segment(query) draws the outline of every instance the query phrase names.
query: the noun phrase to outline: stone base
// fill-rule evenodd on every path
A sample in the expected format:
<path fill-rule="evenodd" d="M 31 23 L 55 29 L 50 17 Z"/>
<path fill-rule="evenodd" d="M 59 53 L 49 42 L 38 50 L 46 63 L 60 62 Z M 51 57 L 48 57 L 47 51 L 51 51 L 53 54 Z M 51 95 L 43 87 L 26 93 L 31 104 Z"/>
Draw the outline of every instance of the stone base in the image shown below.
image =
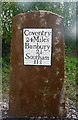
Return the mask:
<path fill-rule="evenodd" d="M 50 117 L 44 116 L 46 117 L 10 117 L 2 118 L 2 120 L 75 120 L 73 118 L 71 119 L 63 117 Z"/>

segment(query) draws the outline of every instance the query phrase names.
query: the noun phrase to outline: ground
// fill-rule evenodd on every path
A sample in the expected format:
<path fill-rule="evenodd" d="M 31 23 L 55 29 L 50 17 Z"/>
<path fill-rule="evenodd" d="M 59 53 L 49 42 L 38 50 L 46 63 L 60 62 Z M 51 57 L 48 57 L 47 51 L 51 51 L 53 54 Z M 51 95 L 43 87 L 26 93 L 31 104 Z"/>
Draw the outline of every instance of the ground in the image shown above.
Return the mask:
<path fill-rule="evenodd" d="M 73 119 L 78 119 L 78 113 L 76 108 L 73 102 L 67 98 L 66 101 L 65 107 L 67 112 L 66 117 L 66 118 L 70 118 L 70 120 Z M 9 109 L 8 104 L 5 98 L 2 103 L 1 101 L 0 104 L 0 117 L 1 119 L 1 114 L 3 118 L 4 117 L 7 118 L 8 116 L 8 111 Z M 1 113 L 2 111 L 2 114 Z M 39 118 L 39 120 L 40 120 L 40 119 Z"/>

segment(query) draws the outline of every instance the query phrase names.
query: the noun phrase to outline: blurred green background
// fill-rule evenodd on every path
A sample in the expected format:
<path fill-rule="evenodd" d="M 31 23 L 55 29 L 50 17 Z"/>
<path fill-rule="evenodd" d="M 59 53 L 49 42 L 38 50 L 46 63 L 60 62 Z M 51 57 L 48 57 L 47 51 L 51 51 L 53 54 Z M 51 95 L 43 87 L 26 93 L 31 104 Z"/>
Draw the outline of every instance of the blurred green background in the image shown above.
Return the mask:
<path fill-rule="evenodd" d="M 77 86 L 76 82 L 77 78 L 76 72 L 77 74 L 77 68 L 76 64 L 78 63 L 78 58 L 76 52 L 76 3 L 74 2 L 2 2 L 0 6 L 1 6 L 2 10 L 1 9 L 0 28 L 0 36 L 2 36 L 2 58 L 1 57 L 0 59 L 2 59 L 2 88 L 3 93 L 4 97 L 8 94 L 9 88 L 9 84 L 10 66 L 10 46 L 12 35 L 12 17 L 20 13 L 28 12 L 36 10 L 36 11 L 40 10 L 44 10 L 53 12 L 58 14 L 64 17 L 64 33 L 65 51 L 65 75 L 66 93 L 68 98 L 72 100 L 76 103 L 77 103 L 76 94 L 77 96 Z"/>

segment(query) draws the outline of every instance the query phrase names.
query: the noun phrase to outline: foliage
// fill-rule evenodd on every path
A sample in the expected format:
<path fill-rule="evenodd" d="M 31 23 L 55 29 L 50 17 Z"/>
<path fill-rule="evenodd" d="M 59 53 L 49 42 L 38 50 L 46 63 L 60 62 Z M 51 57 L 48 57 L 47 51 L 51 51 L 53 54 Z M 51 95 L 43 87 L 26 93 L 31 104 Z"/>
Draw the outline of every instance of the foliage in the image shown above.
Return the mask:
<path fill-rule="evenodd" d="M 76 57 L 72 56 L 68 55 L 70 56 L 66 56 L 65 59 L 65 73 L 66 85 L 66 89 L 67 97 L 68 97 L 74 101 L 76 104 L 76 66 L 77 60 L 76 62 Z"/>
<path fill-rule="evenodd" d="M 25 3 L 21 2 L 2 2 L 2 11 L 1 15 L 2 21 L 2 29 L 3 29 L 2 31 L 3 35 L 2 33 L 3 47 L 2 45 L 3 51 L 3 55 L 5 55 L 9 53 L 10 51 L 10 43 L 12 35 L 12 17 L 20 13 L 21 13 L 37 10 L 37 11 L 40 10 L 44 10 L 54 12 L 59 14 L 63 16 L 64 17 L 64 21 L 65 37 L 65 41 L 67 44 L 65 45 L 69 44 L 67 42 L 70 38 L 69 47 L 71 47 L 71 46 L 70 42 L 74 40 L 75 38 L 75 36 L 73 39 L 72 35 L 74 36 L 73 25 L 74 27 L 76 16 L 75 11 L 76 13 L 76 7 L 75 3 L 68 3 L 52 2 L 30 2 L 32 3 L 24 2 Z M 72 46 L 73 48 L 73 52 L 74 50 L 74 45 Z"/>
<path fill-rule="evenodd" d="M 10 75 L 9 77 L 10 73 L 10 67 L 9 60 L 9 56 L 5 56 L 7 57 L 2 58 L 2 92 L 4 93 L 8 91 L 9 87 L 9 81 L 10 77 L 9 79 Z"/>
<path fill-rule="evenodd" d="M 0 56 L 0 100 L 1 98 L 2 86 L 2 58 Z"/>

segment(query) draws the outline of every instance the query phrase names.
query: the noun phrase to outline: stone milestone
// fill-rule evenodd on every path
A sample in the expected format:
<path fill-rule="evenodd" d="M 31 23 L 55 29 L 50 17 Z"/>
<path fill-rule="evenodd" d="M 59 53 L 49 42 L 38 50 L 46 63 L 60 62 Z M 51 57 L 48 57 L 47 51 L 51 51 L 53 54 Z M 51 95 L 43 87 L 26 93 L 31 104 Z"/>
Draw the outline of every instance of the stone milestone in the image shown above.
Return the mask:
<path fill-rule="evenodd" d="M 13 18 L 12 33 L 11 47 L 10 62 L 10 84 L 9 105 L 9 115 L 12 116 L 64 116 L 65 112 L 65 102 L 63 94 L 64 74 L 64 35 L 63 22 L 63 18 L 60 16 L 51 12 L 43 11 L 37 11 L 39 12 L 33 11 L 35 12 L 23 13 L 17 15 Z"/>

